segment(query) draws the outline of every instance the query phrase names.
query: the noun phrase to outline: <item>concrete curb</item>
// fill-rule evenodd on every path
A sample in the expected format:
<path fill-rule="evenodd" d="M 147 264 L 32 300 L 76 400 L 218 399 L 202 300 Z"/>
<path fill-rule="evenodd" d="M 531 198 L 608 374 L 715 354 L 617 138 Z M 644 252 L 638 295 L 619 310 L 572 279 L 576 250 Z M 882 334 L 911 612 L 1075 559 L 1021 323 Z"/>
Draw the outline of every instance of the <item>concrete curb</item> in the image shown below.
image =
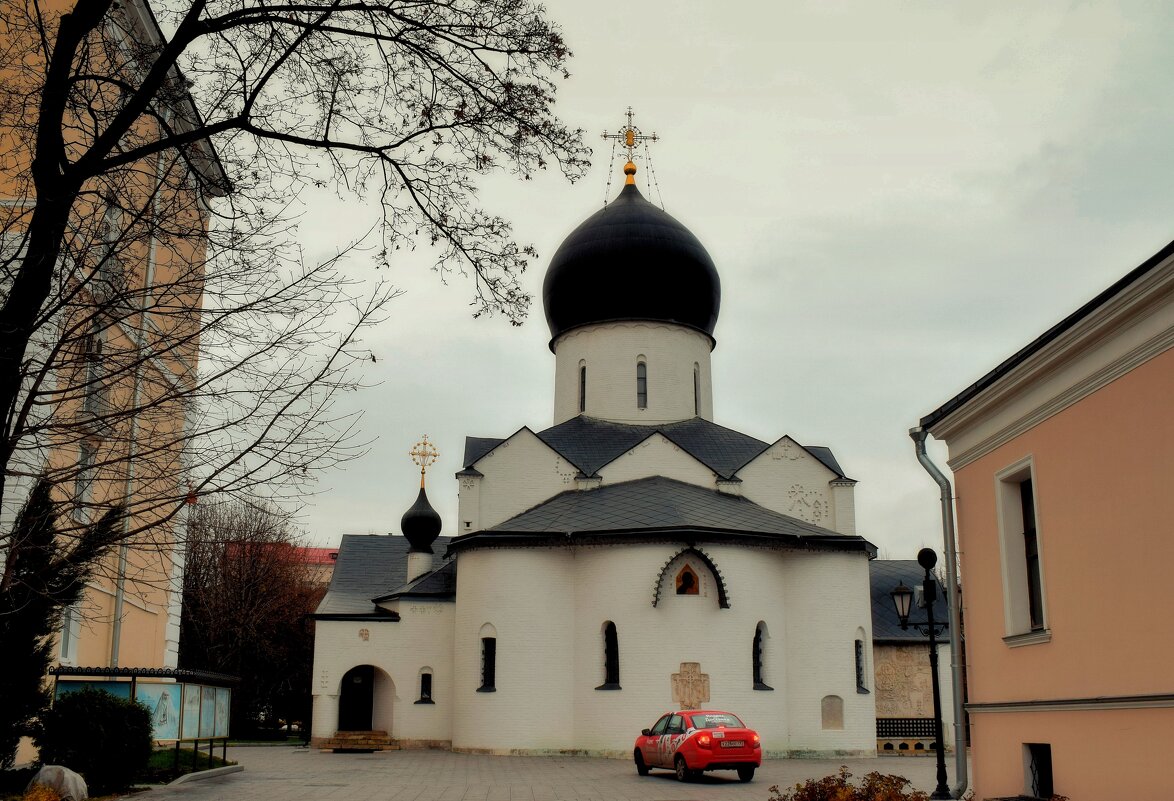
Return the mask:
<path fill-rule="evenodd" d="M 181 776 L 169 783 L 167 786 L 172 786 L 184 784 L 190 782 L 213 778 L 229 774 L 244 771 L 244 765 L 230 765 L 197 772 L 189 773 Z"/>

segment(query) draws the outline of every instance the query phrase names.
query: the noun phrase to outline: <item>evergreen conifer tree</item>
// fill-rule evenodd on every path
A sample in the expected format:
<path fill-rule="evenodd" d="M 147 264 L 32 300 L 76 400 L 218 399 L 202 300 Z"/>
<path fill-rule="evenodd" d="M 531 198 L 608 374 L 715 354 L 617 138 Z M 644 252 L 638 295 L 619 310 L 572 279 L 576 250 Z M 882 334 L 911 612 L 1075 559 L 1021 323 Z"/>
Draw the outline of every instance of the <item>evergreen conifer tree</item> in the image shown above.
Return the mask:
<path fill-rule="evenodd" d="M 35 487 L 14 526 L 4 568 L 11 578 L 0 592 L 0 700 L 0 768 L 12 767 L 20 737 L 30 734 L 41 712 L 47 708 L 51 699 L 45 677 L 52 662 L 52 650 L 65 608 L 79 601 L 90 574 L 121 532 L 122 507 L 110 509 L 74 541 L 59 536 L 51 483 L 42 479 Z"/>

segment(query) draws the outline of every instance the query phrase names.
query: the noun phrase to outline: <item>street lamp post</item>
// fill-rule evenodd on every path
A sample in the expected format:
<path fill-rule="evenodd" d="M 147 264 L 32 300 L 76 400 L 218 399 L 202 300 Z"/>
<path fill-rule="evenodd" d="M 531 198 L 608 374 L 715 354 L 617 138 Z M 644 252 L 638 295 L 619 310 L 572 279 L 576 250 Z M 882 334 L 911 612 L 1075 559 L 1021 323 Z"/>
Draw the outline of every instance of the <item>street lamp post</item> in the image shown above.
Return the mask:
<path fill-rule="evenodd" d="M 929 637 L 931 676 L 937 769 L 937 786 L 930 799 L 952 799 L 948 788 L 943 741 L 943 732 L 938 665 L 937 640 L 938 626 L 945 629 L 946 623 L 936 624 L 934 620 L 934 603 L 937 598 L 937 584 L 931 573 L 937 562 L 937 555 L 932 549 L 924 548 L 919 551 L 917 561 L 924 570 L 923 596 L 927 617 L 926 624 L 913 624 L 915 628 Z M 913 599 L 913 590 L 901 583 L 890 592 L 903 630 L 907 630 L 909 625 L 908 619 Z"/>

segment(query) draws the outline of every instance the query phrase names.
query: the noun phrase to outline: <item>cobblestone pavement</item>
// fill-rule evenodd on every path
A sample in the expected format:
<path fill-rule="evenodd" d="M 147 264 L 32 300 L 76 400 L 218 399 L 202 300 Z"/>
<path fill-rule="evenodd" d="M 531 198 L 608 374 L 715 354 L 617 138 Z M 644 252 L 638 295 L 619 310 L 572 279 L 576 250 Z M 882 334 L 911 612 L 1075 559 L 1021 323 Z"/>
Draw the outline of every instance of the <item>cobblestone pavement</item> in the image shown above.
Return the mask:
<path fill-rule="evenodd" d="M 874 770 L 908 777 L 915 787 L 929 791 L 934 788 L 934 760 L 924 757 L 828 760 L 767 760 L 749 784 L 740 783 L 732 770 L 709 773 L 696 782 L 678 783 L 670 771 L 654 770 L 649 777 L 639 777 L 630 761 L 581 757 L 519 757 L 460 754 L 442 751 L 401 751 L 364 754 L 333 754 L 292 747 L 230 747 L 228 757 L 244 766 L 243 772 L 156 790 L 137 797 L 142 801 L 211 801 L 245 799 L 252 801 L 326 801 L 330 799 L 385 801 L 741 801 L 768 801 L 771 784 L 785 788 L 804 780 L 834 774 L 842 763 L 857 777 Z M 953 781 L 952 761 L 946 764 Z"/>

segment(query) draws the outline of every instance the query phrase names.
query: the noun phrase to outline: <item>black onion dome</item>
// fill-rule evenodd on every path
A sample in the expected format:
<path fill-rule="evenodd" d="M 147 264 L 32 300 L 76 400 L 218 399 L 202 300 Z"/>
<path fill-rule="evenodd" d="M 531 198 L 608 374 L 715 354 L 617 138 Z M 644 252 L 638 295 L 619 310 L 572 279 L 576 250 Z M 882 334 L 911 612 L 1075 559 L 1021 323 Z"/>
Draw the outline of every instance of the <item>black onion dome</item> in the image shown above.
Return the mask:
<path fill-rule="evenodd" d="M 411 546 L 410 550 L 415 552 L 432 553 L 431 545 L 439 535 L 442 527 L 441 516 L 430 506 L 425 490 L 422 486 L 416 501 L 403 515 L 401 519 L 401 531 L 408 540 Z"/>
<path fill-rule="evenodd" d="M 543 301 L 553 343 L 563 332 L 588 324 L 624 320 L 665 321 L 687 326 L 705 333 L 712 340 L 720 305 L 720 281 L 714 262 L 698 239 L 676 219 L 647 201 L 632 183 L 627 185 L 613 202 L 584 221 L 563 242 L 551 260 L 543 285 Z"/>

